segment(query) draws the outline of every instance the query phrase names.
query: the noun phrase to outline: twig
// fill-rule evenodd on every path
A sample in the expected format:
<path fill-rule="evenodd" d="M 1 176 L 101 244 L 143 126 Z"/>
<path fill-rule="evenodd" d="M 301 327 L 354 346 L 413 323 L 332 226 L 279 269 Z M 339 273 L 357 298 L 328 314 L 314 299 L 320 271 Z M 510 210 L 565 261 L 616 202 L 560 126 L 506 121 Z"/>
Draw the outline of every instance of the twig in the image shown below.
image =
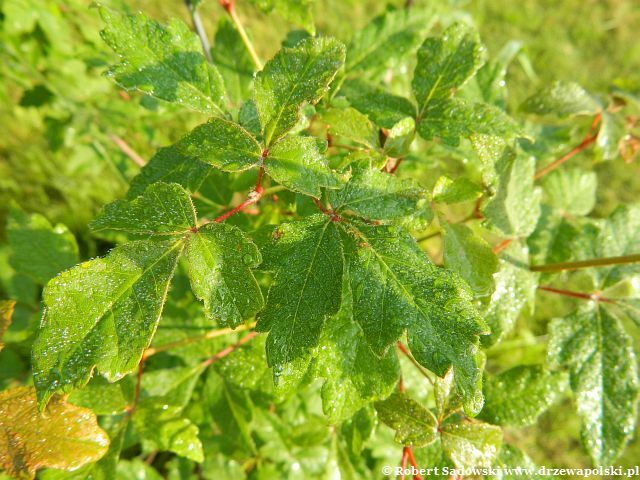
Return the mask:
<path fill-rule="evenodd" d="M 236 349 L 256 336 L 257 332 L 253 331 L 248 334 L 241 339 L 236 343 L 226 348 L 219 352 L 215 355 L 207 359 L 200 364 L 204 367 L 208 367 L 213 363 L 223 358 L 231 353 Z"/>
<path fill-rule="evenodd" d="M 557 288 L 545 285 L 541 285 L 537 287 L 543 291 L 554 293 L 570 297 L 575 298 L 590 300 L 598 302 L 611 303 L 616 303 L 615 300 L 603 297 L 600 297 L 598 292 L 591 294 L 584 293 L 571 291 Z"/>
<path fill-rule="evenodd" d="M 124 154 L 140 167 L 143 167 L 147 162 L 121 138 L 114 134 L 108 134 L 109 137 Z"/>
<path fill-rule="evenodd" d="M 507 239 L 505 240 L 504 240 L 494 247 L 493 248 L 492 250 L 494 254 L 498 254 L 499 253 L 505 249 L 512 243 L 512 239 Z"/>
<path fill-rule="evenodd" d="M 636 263 L 640 262 L 640 254 L 634 254 L 622 256 L 591 259 L 587 260 L 572 262 L 562 262 L 553 264 L 541 265 L 532 265 L 528 268 L 532 271 L 541 272 L 554 272 L 568 270 L 574 270 L 593 267 L 601 267 L 614 265 Z"/>
<path fill-rule="evenodd" d="M 202 20 L 196 7 L 190 0 L 185 0 L 185 3 L 189 11 L 193 24 L 195 30 L 200 40 L 206 58 L 209 63 L 213 63 L 213 59 L 211 53 L 211 49 L 210 44 Z"/>
<path fill-rule="evenodd" d="M 127 407 L 127 418 L 130 418 L 133 414 L 138 405 L 141 389 L 141 384 L 142 378 L 144 371 L 144 361 L 145 363 L 144 356 L 138 365 L 138 370 L 136 379 L 136 383 L 133 402 L 131 406 Z"/>
<path fill-rule="evenodd" d="M 219 0 L 220 5 L 227 11 L 252 59 L 258 71 L 262 70 L 263 66 L 256 52 L 254 47 L 247 34 L 234 8 L 234 0 Z"/>
<path fill-rule="evenodd" d="M 398 349 L 407 357 L 410 361 L 420 372 L 432 385 L 434 385 L 434 381 L 423 368 L 408 351 L 402 342 L 398 341 L 397 344 Z"/>
<path fill-rule="evenodd" d="M 185 346 L 198 342 L 242 331 L 250 330 L 255 327 L 255 322 L 239 326 L 234 329 L 226 328 L 216 330 L 212 330 L 202 335 L 195 336 L 173 342 L 167 343 L 154 348 L 148 348 L 143 355 L 143 360 L 158 353 Z"/>
<path fill-rule="evenodd" d="M 534 176 L 534 180 L 537 180 L 543 177 L 558 167 L 583 150 L 596 141 L 598 134 L 596 130 L 601 120 L 601 115 L 599 112 L 595 118 L 587 135 L 581 143 L 570 151 L 550 164 L 538 171 Z"/>
<path fill-rule="evenodd" d="M 212 221 L 215 223 L 220 223 L 226 220 L 230 217 L 239 212 L 243 210 L 247 207 L 253 204 L 258 202 L 262 197 L 264 193 L 264 189 L 262 185 L 264 174 L 264 166 L 261 166 L 259 170 L 256 184 L 253 190 L 249 194 L 248 198 L 240 204 L 231 210 L 217 217 Z"/>

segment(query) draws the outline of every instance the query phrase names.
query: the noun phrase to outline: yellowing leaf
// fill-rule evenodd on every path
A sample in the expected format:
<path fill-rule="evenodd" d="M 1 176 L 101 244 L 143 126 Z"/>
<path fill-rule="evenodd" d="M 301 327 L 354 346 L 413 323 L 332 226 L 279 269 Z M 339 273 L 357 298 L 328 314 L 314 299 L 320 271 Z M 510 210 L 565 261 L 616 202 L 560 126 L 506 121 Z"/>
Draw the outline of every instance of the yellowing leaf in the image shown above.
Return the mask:
<path fill-rule="evenodd" d="M 15 304 L 15 300 L 5 300 L 0 302 L 0 352 L 4 346 L 3 340 L 3 336 L 10 324 Z"/>
<path fill-rule="evenodd" d="M 95 414 L 89 410 L 68 404 L 59 397 L 53 399 L 42 414 L 38 410 L 36 394 L 34 387 L 19 387 L 0 392 L 0 467 L 6 470 L 8 475 L 33 478 L 37 469 L 47 467 L 68 470 L 74 470 L 88 463 L 96 461 L 106 453 L 109 443 L 108 435 L 98 426 Z"/>

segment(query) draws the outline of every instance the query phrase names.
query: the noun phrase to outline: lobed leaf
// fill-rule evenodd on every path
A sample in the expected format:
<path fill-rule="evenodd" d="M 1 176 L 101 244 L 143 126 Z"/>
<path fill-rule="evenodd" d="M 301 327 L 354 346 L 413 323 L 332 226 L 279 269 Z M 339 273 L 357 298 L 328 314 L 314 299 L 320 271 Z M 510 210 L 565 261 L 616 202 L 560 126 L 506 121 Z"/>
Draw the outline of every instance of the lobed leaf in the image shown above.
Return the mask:
<path fill-rule="evenodd" d="M 168 406 L 156 401 L 147 401 L 138 406 L 133 417 L 133 424 L 142 441 L 142 446 L 145 452 L 150 452 L 159 450 L 172 452 L 196 462 L 202 462 L 204 458 L 203 447 L 198 437 L 199 429 L 189 419 L 181 415 L 181 408 L 176 406 Z"/>
<path fill-rule="evenodd" d="M 376 125 L 389 129 L 407 117 L 416 117 L 415 107 L 408 99 L 395 95 L 389 93 L 385 90 L 379 87 L 360 80 L 346 80 L 339 91 L 350 101 L 351 106 L 369 117 Z"/>
<path fill-rule="evenodd" d="M 484 208 L 483 212 L 489 225 L 510 238 L 519 237 L 526 237 L 534 231 L 540 212 L 541 190 L 534 186 L 534 178 L 535 163 L 534 159 L 518 155 L 514 152 L 506 152 L 495 165 L 498 181 L 496 194 Z"/>
<path fill-rule="evenodd" d="M 88 261 L 62 273 L 46 285 L 43 295 L 45 311 L 40 330 L 32 348 L 32 360 L 34 379 L 40 405 L 44 407 L 54 392 L 66 392 L 86 384 L 95 368 L 110 381 L 115 381 L 136 368 L 156 329 L 171 279 L 183 247 L 183 241 L 174 239 L 152 239 L 133 242 L 115 248 L 105 257 Z"/>
<path fill-rule="evenodd" d="M 446 424 L 441 427 L 441 440 L 443 450 L 458 468 L 485 468 L 490 467 L 499 452 L 502 444 L 502 430 L 498 427 L 484 423 L 472 423 L 454 423 Z"/>
<path fill-rule="evenodd" d="M 252 272 L 261 262 L 261 255 L 255 244 L 243 234 L 240 229 L 231 225 L 224 225 L 216 223 L 210 223 L 201 227 L 186 240 L 186 256 L 189 262 L 189 273 L 191 280 L 192 289 L 197 298 L 203 301 L 207 317 L 216 320 L 220 326 L 236 327 L 255 315 L 262 308 L 264 301 L 260 288 Z"/>
<path fill-rule="evenodd" d="M 321 187 L 330 188 L 339 188 L 342 179 L 329 167 L 325 155 L 326 145 L 324 141 L 311 137 L 295 136 L 291 135 L 284 138 L 270 148 L 264 164 L 265 172 L 279 183 L 294 191 L 318 198 L 321 196 Z"/>
<path fill-rule="evenodd" d="M 197 127 L 181 139 L 175 146 L 178 151 L 184 155 L 212 165 L 224 171 L 233 172 L 246 170 L 258 164 L 262 158 L 262 149 L 254 137 L 237 123 L 219 118 L 212 118 L 208 122 Z"/>
<path fill-rule="evenodd" d="M 520 365 L 486 379 L 484 385 L 485 405 L 481 413 L 481 417 L 492 424 L 501 425 L 524 426 L 533 424 L 537 418 L 562 396 L 567 385 L 567 378 L 561 373 L 548 371 L 538 365 Z"/>
<path fill-rule="evenodd" d="M 183 234 L 196 226 L 197 222 L 197 215 L 189 194 L 180 186 L 176 184 L 156 183 L 148 187 L 142 195 L 132 200 L 117 200 L 107 205 L 94 220 L 90 225 L 93 231 L 117 230 L 135 234 L 166 235 L 178 235 Z"/>
<path fill-rule="evenodd" d="M 498 270 L 498 259 L 486 241 L 466 226 L 461 224 L 451 224 L 442 221 L 444 236 L 444 262 L 446 267 L 455 272 L 468 283 L 474 293 L 479 296 L 490 295 L 494 289 L 494 283 L 493 274 Z"/>
<path fill-rule="evenodd" d="M 482 403 L 482 396 L 478 389 L 480 370 L 477 356 L 479 335 L 486 334 L 486 326 L 475 310 L 468 287 L 452 272 L 436 268 L 407 233 L 394 227 L 353 224 L 343 236 L 346 246 L 345 251 L 354 303 L 354 317 L 360 325 L 370 346 L 378 356 L 382 356 L 390 346 L 396 342 L 404 330 L 408 330 L 409 347 L 417 361 L 441 377 L 453 365 L 457 390 L 462 397 L 469 412 L 478 412 Z M 379 299 L 372 303 L 371 298 Z"/>
<path fill-rule="evenodd" d="M 172 19 L 166 27 L 140 13 L 133 15 L 122 15 L 100 7 L 100 14 L 106 25 L 101 34 L 103 39 L 121 58 L 121 63 L 109 68 L 108 75 L 113 77 L 119 85 L 126 89 L 135 89 L 162 100 L 185 105 L 188 108 L 211 115 L 223 115 L 224 90 L 222 77 L 215 67 L 207 62 L 202 52 L 201 45 L 196 35 L 180 20 Z"/>
<path fill-rule="evenodd" d="M 315 360 L 316 365 L 314 373 L 325 380 L 322 390 L 323 409 L 330 423 L 335 424 L 349 418 L 372 401 L 384 399 L 390 395 L 396 386 L 400 373 L 400 369 L 395 352 L 391 349 L 381 358 L 376 357 L 369 347 L 362 331 L 353 315 L 353 301 L 348 276 L 345 276 L 342 291 L 342 304 L 339 312 L 325 324 L 319 344 L 318 353 Z"/>
<path fill-rule="evenodd" d="M 600 107 L 595 98 L 579 85 L 573 82 L 566 82 L 556 81 L 541 90 L 526 100 L 522 106 L 523 110 L 528 113 L 532 113 L 540 115 L 554 115 L 560 117 L 564 117 L 580 115 L 594 115 L 600 111 Z"/>
<path fill-rule="evenodd" d="M 621 453 L 635 428 L 637 413 L 638 383 L 638 371 L 631 338 L 625 331 L 620 321 L 602 306 L 589 304 L 565 318 L 554 320 L 551 324 L 548 351 L 548 360 L 552 368 L 567 367 L 570 373 L 571 388 L 575 393 L 578 412 L 582 420 L 582 441 L 596 465 L 611 465 Z"/>
<path fill-rule="evenodd" d="M 286 364 L 304 355 L 309 349 L 318 345 L 322 329 L 327 318 L 336 314 L 340 308 L 343 268 L 343 249 L 336 226 L 323 215 L 314 215 L 300 221 L 284 224 L 274 229 L 261 248 L 264 260 L 263 268 L 274 271 L 275 276 L 269 290 L 265 308 L 258 315 L 257 331 L 270 332 L 267 342 L 267 359 L 269 366 Z"/>
<path fill-rule="evenodd" d="M 423 447 L 432 443 L 436 440 L 438 433 L 438 423 L 436 418 L 431 411 L 427 409 L 417 402 L 406 395 L 401 393 L 394 393 L 387 400 L 375 403 L 375 407 L 381 421 L 390 427 L 396 430 L 395 440 L 399 443 L 406 445 L 412 445 L 416 447 Z"/>
<path fill-rule="evenodd" d="M 301 105 L 306 102 L 315 103 L 324 95 L 330 83 L 344 63 L 345 49 L 341 43 L 331 38 L 305 38 L 293 48 L 283 48 L 265 66 L 255 79 L 255 93 L 254 97 L 261 123 L 265 145 L 270 146 L 295 126 L 298 120 Z"/>
<path fill-rule="evenodd" d="M 17 208 L 10 208 L 7 225 L 7 235 L 9 244 L 11 248 L 10 261 L 11 265 L 17 272 L 27 275 L 40 284 L 44 285 L 53 277 L 61 271 L 78 263 L 79 255 L 76 239 L 66 226 L 59 224 L 53 226 L 44 216 L 37 214 L 27 214 Z"/>
<path fill-rule="evenodd" d="M 39 411 L 35 390 L 31 387 L 18 387 L 0 392 L 0 467 L 12 476 L 34 478 L 36 470 L 46 467 L 67 470 L 74 470 L 99 459 L 106 453 L 109 443 L 109 437 L 98 425 L 95 414 L 89 410 L 71 405 L 58 397 L 48 404 L 44 414 Z"/>
<path fill-rule="evenodd" d="M 332 207 L 336 209 L 348 209 L 365 218 L 373 220 L 392 220 L 410 215 L 420 208 L 428 199 L 428 193 L 412 180 L 402 180 L 395 176 L 369 168 L 355 167 L 352 176 L 343 189 L 331 191 L 329 197 Z"/>
<path fill-rule="evenodd" d="M 381 73 L 391 61 L 396 61 L 403 58 L 417 49 L 420 43 L 437 18 L 432 10 L 423 8 L 389 10 L 376 17 L 361 30 L 355 33 L 348 47 L 345 68 L 347 74 L 356 74 L 365 73 L 369 75 L 373 75 Z"/>

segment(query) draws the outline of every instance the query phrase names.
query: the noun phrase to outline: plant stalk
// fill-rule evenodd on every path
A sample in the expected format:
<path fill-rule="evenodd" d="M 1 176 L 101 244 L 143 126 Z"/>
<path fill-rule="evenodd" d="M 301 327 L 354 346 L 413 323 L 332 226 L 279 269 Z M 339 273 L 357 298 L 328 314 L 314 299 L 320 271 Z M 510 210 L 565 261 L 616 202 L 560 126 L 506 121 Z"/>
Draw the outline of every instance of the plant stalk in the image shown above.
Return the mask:
<path fill-rule="evenodd" d="M 562 262 L 553 264 L 541 265 L 533 265 L 529 267 L 530 270 L 536 272 L 555 272 L 567 270 L 574 270 L 593 267 L 600 267 L 624 264 L 636 263 L 640 262 L 640 254 L 632 254 L 629 255 L 614 257 L 599 258 L 581 261 L 571 262 Z"/>

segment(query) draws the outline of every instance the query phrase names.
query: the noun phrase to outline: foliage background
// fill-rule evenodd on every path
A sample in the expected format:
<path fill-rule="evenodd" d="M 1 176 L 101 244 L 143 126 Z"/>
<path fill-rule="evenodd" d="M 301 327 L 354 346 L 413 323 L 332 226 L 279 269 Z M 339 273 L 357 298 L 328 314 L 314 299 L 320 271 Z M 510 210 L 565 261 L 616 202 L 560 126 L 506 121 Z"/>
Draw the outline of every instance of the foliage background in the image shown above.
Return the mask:
<path fill-rule="evenodd" d="M 78 239 L 83 259 L 107 252 L 110 241 L 91 235 L 86 226 L 102 205 L 122 196 L 138 167 L 115 146 L 109 135 L 123 137 L 144 159 L 204 119 L 150 102 L 141 106 L 140 96 L 122 97 L 113 83 L 100 74 L 114 57 L 98 36 L 100 25 L 97 13 L 81 0 L 0 0 L 0 227 L 0 296 L 21 299 L 10 334 L 14 345 L 0 353 L 0 390 L 10 386 L 15 379 L 27 375 L 30 340 L 38 307 L 36 285 L 14 272 L 9 264 L 4 224 L 9 206 L 14 202 L 26 211 L 41 213 L 53 223 L 64 222 Z M 640 3 L 634 0 L 512 0 L 440 1 L 453 16 L 470 16 L 479 28 L 483 42 L 495 53 L 509 40 L 522 40 L 526 54 L 509 69 L 510 104 L 517 105 L 541 84 L 554 80 L 575 80 L 592 91 L 606 91 L 612 84 L 636 91 L 640 88 Z M 528 452 L 538 464 L 587 467 L 590 463 L 577 441 L 579 424 L 568 399 L 545 414 L 535 426 L 507 433 L 508 439 Z M 595 216 L 606 216 L 616 204 L 640 199 L 640 163 L 606 162 L 595 166 L 599 180 Z M 318 30 L 347 41 L 353 28 L 359 28 L 386 7 L 382 1 L 330 0 L 315 3 L 315 16 Z M 262 58 L 270 58 L 291 26 L 276 16 L 267 16 L 242 1 L 238 7 Z M 141 10 L 161 21 L 173 16 L 189 19 L 181 1 L 127 0 L 102 3 L 120 10 Z M 546 298 L 537 304 L 535 316 L 542 324 L 560 312 L 569 312 L 573 304 L 560 297 Z M 205 3 L 200 12 L 210 34 L 224 13 L 214 1 Z M 636 437 L 618 463 L 634 466 L 640 457 L 640 444 Z M 499 361 L 502 356 L 510 361 L 519 353 L 518 345 L 506 343 L 490 354 Z M 577 164 L 591 165 L 588 151 L 571 160 Z M 640 335 L 637 329 L 631 331 L 637 343 Z"/>

